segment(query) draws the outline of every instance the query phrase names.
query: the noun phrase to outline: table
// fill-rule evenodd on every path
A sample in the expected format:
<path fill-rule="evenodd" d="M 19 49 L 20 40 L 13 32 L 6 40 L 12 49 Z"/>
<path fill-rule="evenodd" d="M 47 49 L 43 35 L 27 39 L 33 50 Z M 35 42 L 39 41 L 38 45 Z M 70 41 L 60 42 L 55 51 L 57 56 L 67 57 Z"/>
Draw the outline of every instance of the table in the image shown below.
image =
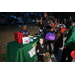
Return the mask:
<path fill-rule="evenodd" d="M 37 54 L 35 52 L 36 44 L 41 37 L 42 36 L 37 36 L 36 35 L 37 39 L 34 39 L 33 42 L 28 43 L 30 44 L 21 44 L 23 43 L 20 44 L 15 41 L 14 41 L 7 43 L 6 57 L 6 62 L 36 62 L 38 59 Z"/>

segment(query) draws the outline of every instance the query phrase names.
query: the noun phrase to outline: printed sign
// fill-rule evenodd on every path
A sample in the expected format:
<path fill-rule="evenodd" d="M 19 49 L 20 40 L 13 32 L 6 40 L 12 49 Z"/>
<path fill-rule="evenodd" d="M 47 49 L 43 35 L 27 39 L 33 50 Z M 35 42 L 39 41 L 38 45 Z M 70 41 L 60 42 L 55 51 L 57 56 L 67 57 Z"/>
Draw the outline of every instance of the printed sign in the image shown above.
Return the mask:
<path fill-rule="evenodd" d="M 50 37 L 49 35 L 49 38 L 54 39 L 54 37 Z"/>
<path fill-rule="evenodd" d="M 32 57 L 36 54 L 35 49 L 35 47 L 34 47 L 28 52 L 30 56 L 31 57 Z"/>

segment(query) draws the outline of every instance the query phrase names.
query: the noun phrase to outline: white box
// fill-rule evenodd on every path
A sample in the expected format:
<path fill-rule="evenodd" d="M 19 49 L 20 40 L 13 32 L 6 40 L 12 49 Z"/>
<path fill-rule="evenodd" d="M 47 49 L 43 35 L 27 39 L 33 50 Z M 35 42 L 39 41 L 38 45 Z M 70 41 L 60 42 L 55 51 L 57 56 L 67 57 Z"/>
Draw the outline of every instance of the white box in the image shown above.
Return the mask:
<path fill-rule="evenodd" d="M 29 43 L 29 37 L 24 37 L 22 38 L 23 44 L 25 44 Z"/>

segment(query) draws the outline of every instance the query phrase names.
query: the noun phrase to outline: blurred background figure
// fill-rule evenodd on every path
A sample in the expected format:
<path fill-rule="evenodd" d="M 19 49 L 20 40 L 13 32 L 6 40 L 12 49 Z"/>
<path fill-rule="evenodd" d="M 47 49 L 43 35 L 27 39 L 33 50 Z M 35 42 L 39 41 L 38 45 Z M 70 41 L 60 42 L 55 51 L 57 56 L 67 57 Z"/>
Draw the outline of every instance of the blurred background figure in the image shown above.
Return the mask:
<path fill-rule="evenodd" d="M 57 28 L 56 37 L 55 43 L 54 46 L 55 50 L 54 48 L 54 53 L 57 54 L 58 54 L 58 49 L 62 47 L 63 47 L 63 34 L 61 32 L 61 28 Z"/>
<path fill-rule="evenodd" d="M 75 25 L 73 26 L 69 29 L 69 30 L 66 41 L 65 40 L 65 44 L 62 54 L 61 62 L 71 62 L 73 58 L 71 57 L 71 53 L 74 49 L 75 51 Z M 67 60 L 65 59 L 68 58 Z"/>
<path fill-rule="evenodd" d="M 69 21 L 67 21 L 66 28 L 69 29 Z"/>

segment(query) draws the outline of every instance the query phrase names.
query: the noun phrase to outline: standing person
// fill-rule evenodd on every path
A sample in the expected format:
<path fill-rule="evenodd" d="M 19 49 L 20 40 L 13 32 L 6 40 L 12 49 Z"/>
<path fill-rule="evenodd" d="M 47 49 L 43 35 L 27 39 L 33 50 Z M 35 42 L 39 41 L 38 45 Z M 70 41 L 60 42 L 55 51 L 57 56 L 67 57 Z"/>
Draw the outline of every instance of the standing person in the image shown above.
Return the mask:
<path fill-rule="evenodd" d="M 72 27 L 71 27 L 68 33 L 67 38 L 65 42 L 65 44 L 62 54 L 61 62 L 71 62 L 73 58 L 71 57 L 71 53 L 74 49 L 75 51 L 75 25 Z M 66 61 L 67 56 L 68 58 Z"/>
<path fill-rule="evenodd" d="M 69 28 L 69 21 L 68 20 L 66 25 L 68 30 Z"/>
<path fill-rule="evenodd" d="M 41 26 L 39 22 L 38 26 L 39 30 L 39 34 L 42 36 L 44 36 L 44 32 L 43 31 L 44 27 L 42 25 Z"/>
<path fill-rule="evenodd" d="M 44 62 L 44 58 L 46 51 L 47 48 L 46 47 L 45 43 L 44 38 L 40 38 L 39 41 L 39 42 L 36 47 L 37 57 L 38 55 L 38 61 Z"/>
<path fill-rule="evenodd" d="M 58 49 L 62 47 L 63 47 L 63 34 L 61 32 L 61 28 L 58 28 L 56 34 L 56 38 L 54 46 L 55 46 L 54 49 L 55 47 L 54 52 L 54 53 L 58 54 Z"/>
<path fill-rule="evenodd" d="M 43 20 L 41 17 L 40 24 L 41 25 L 43 25 L 44 29 L 45 37 L 48 32 L 53 32 L 54 30 L 57 26 L 57 21 L 52 17 L 48 17 L 48 13 L 47 12 L 43 12 L 42 14 L 44 18 Z M 51 54 L 51 48 L 52 44 L 50 43 L 55 43 L 51 41 L 47 41 L 47 45 L 49 45 L 49 51 Z M 51 20 L 54 24 L 54 26 L 50 26 L 49 23 Z M 49 27 L 48 28 L 48 26 L 49 26 Z"/>
<path fill-rule="evenodd" d="M 70 29 L 72 25 L 71 26 L 72 21 L 69 21 L 69 29 Z"/>

